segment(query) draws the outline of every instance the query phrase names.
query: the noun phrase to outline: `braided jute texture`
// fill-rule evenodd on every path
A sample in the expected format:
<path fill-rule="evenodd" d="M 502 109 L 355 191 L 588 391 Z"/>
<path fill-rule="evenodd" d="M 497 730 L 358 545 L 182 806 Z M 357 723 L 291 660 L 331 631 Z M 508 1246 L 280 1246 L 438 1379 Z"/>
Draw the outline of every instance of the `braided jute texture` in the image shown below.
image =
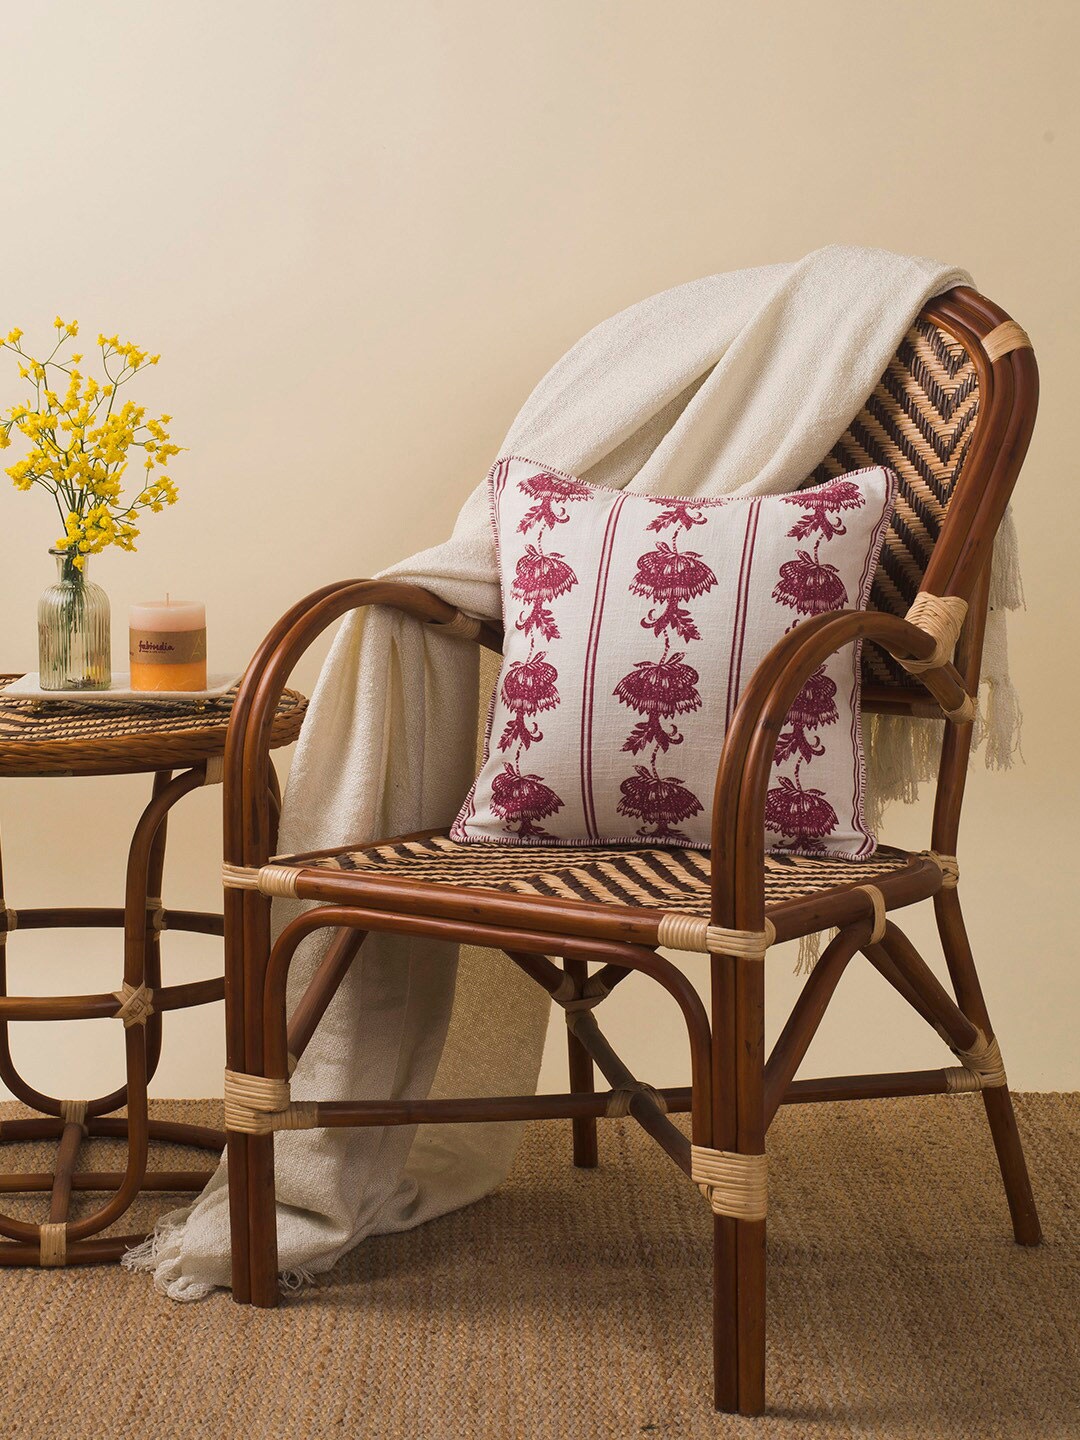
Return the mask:
<path fill-rule="evenodd" d="M 885 1103 L 785 1107 L 769 1132 L 769 1414 L 757 1422 L 714 1416 L 710 1404 L 711 1211 L 693 1186 L 631 1119 L 601 1122 L 599 1170 L 573 1170 L 568 1122 L 529 1126 L 509 1180 L 483 1202 L 405 1233 L 368 1239 L 328 1277 L 271 1312 L 236 1306 L 224 1292 L 192 1306 L 170 1303 L 143 1277 L 112 1268 L 2 1270 L 4 1413 L 10 1434 L 41 1440 L 233 1440 L 505 1440 L 1047 1440 L 1080 1435 L 1080 1385 L 1076 1317 L 1080 1310 L 1080 1243 L 1074 1199 L 1080 1191 L 1080 1096 L 1020 1096 L 1018 1111 L 1048 1239 L 1039 1250 L 1014 1247 L 979 1095 Z M 220 1106 L 176 1103 L 151 1105 L 158 1117 L 220 1124 Z M 52 1146 L 5 1145 L 4 1164 L 42 1169 Z M 121 1223 L 132 1231 L 178 1202 L 157 1194 Z M 95 1141 L 84 1152 L 95 1168 L 117 1168 L 119 1147 Z M 203 1160 L 178 1147 L 154 1152 L 152 1165 L 185 1167 Z M 4 1196 L 6 1207 L 39 1220 L 48 1200 Z M 280 1166 L 294 1137 L 276 1136 Z"/>

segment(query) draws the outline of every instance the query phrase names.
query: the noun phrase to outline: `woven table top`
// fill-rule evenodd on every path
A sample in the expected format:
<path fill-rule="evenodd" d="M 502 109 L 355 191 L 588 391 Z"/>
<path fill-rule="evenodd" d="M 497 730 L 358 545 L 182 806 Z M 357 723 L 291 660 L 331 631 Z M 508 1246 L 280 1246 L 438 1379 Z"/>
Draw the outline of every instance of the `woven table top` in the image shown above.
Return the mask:
<path fill-rule="evenodd" d="M 18 676 L 0 674 L 0 776 L 134 773 L 187 767 L 224 752 L 227 728 L 236 691 L 204 701 L 86 703 L 5 697 L 4 688 Z M 274 719 L 271 742 L 274 749 L 291 743 L 298 737 L 308 701 L 302 694 L 286 690 Z"/>

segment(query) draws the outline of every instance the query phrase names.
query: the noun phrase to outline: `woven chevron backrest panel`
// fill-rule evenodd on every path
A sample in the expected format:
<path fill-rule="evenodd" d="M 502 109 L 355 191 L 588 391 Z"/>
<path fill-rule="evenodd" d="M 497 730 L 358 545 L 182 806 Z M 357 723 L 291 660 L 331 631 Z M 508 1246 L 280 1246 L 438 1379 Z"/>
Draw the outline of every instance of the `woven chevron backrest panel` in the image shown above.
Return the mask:
<path fill-rule="evenodd" d="M 979 400 L 976 366 L 964 347 L 932 323 L 920 318 L 909 331 L 865 407 L 805 484 L 815 484 L 852 470 L 882 464 L 896 471 L 900 481 L 894 518 L 884 545 L 870 601 L 871 608 L 903 616 L 917 593 L 973 438 Z M 865 644 L 862 663 L 864 683 L 912 688 L 918 683 L 878 646 Z"/>

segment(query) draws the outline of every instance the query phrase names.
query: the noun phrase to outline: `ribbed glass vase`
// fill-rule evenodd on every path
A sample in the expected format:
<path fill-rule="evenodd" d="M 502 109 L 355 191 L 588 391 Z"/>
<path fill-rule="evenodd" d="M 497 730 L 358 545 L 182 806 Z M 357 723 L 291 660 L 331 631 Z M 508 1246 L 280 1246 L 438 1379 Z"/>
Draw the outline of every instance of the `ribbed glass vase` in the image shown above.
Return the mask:
<path fill-rule="evenodd" d="M 79 569 L 67 551 L 53 549 L 48 552 L 56 558 L 57 580 L 43 592 L 38 605 L 39 683 L 46 690 L 105 690 L 111 685 L 110 602 L 104 590 L 87 578 L 88 557 L 83 557 L 83 568 Z"/>

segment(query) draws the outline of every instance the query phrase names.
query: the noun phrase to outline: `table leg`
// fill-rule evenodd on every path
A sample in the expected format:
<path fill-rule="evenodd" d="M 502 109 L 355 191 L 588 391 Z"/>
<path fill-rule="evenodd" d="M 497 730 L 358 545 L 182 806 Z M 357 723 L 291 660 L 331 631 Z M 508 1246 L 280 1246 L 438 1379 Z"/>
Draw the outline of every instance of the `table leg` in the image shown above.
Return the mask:
<path fill-rule="evenodd" d="M 168 812 L 163 815 L 149 848 L 145 879 L 146 889 L 145 908 L 146 912 L 144 977 L 146 985 L 156 992 L 162 983 L 160 937 L 164 912 L 162 901 L 163 876 L 167 836 Z M 162 1019 L 160 1011 L 155 1010 L 146 1024 L 147 1066 L 148 1081 L 155 1073 L 160 1060 L 162 1041 Z M 172 779 L 171 771 L 159 771 L 154 776 L 152 799 L 158 799 Z"/>
<path fill-rule="evenodd" d="M 186 794 L 206 782 L 202 766 L 173 778 L 170 771 L 156 772 L 151 799 L 137 822 L 129 851 L 124 916 L 124 981 L 116 1012 L 125 1024 L 126 1083 L 111 1094 L 86 1102 L 63 1101 L 39 1092 L 20 1077 L 10 1053 L 7 1016 L 0 1014 L 0 1078 L 16 1096 L 40 1112 L 39 1120 L 0 1123 L 0 1139 L 59 1138 L 59 1146 L 51 1186 L 49 1219 L 43 1227 L 0 1214 L 0 1232 L 10 1243 L 0 1246 L 0 1264 L 49 1264 L 92 1263 L 118 1258 L 138 1237 L 90 1238 L 122 1216 L 145 1184 L 149 1139 L 160 1138 L 219 1150 L 224 1144 L 225 1134 L 207 1128 L 148 1121 L 147 1086 L 160 1058 L 162 1022 L 160 1009 L 145 1009 L 161 986 L 160 933 L 164 912 L 160 902 L 168 812 Z M 109 1134 L 128 1139 L 127 1167 L 123 1173 L 79 1174 L 75 1169 L 79 1148 L 88 1134 Z M 108 1201 L 94 1213 L 73 1222 L 67 1218 L 72 1190 L 111 1191 Z M 3 899 L 2 860 L 0 856 L 0 995 L 6 995 L 5 945 L 13 918 Z M 210 1172 L 174 1172 L 180 1190 L 202 1187 Z M 75 912 L 34 912 L 34 928 L 62 923 Z M 19 1176 L 0 1176 L 0 1191 L 17 1192 Z M 126 1118 L 101 1119 L 126 1103 L 129 1112 Z M 39 1176 L 28 1176 L 27 1190 L 41 1189 Z"/>

